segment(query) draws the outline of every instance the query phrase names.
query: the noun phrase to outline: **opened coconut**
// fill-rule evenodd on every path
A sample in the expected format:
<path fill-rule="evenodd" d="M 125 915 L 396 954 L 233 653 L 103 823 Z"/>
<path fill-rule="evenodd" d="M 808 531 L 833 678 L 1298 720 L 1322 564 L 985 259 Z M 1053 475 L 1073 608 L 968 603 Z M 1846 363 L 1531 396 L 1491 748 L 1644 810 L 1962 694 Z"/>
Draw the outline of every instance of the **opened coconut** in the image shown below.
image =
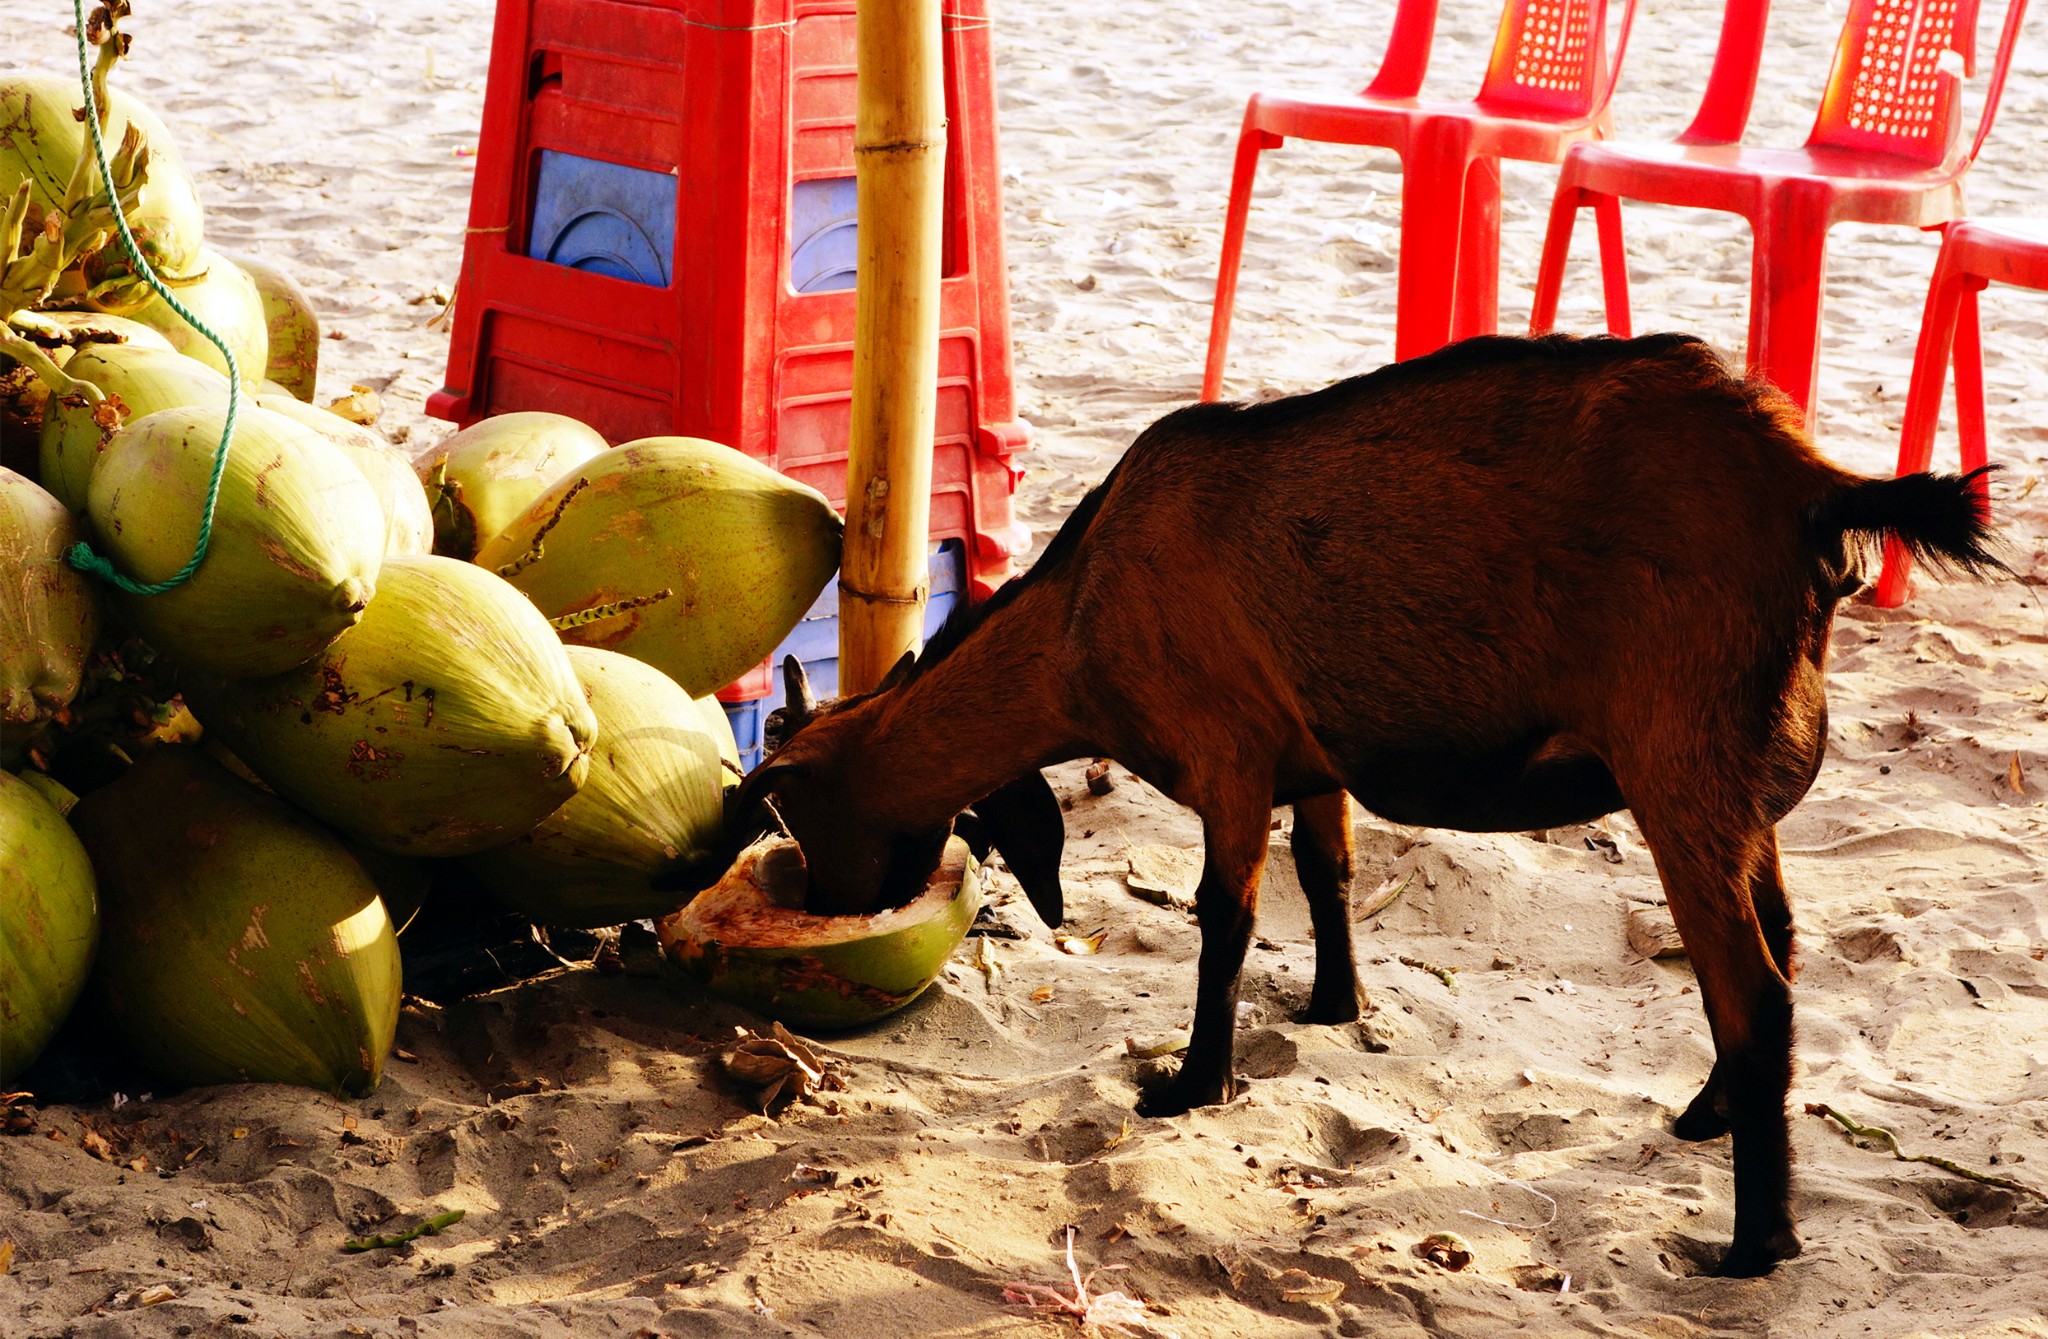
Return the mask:
<path fill-rule="evenodd" d="M 188 667 L 236 676 L 271 675 L 309 660 L 360 618 L 376 585 L 386 523 L 374 491 L 346 456 L 307 427 L 254 405 L 244 405 L 237 418 L 205 559 L 187 582 L 158 595 L 119 595 L 120 610 L 146 640 Z M 140 419 L 115 433 L 92 474 L 87 508 L 102 551 L 133 580 L 160 583 L 180 570 L 193 553 L 226 413 L 220 408 L 169 409 Z"/>
<path fill-rule="evenodd" d="M 468 859 L 471 869 L 500 899 L 541 925 L 594 928 L 665 914 L 718 876 L 725 792 L 739 780 L 738 755 L 726 716 L 713 698 L 693 700 L 660 671 L 629 657 L 595 648 L 571 646 L 566 650 L 598 723 L 599 738 L 583 788 L 528 834 Z"/>
<path fill-rule="evenodd" d="M 557 478 L 607 449 L 607 441 L 593 429 L 572 418 L 545 412 L 517 412 L 490 417 L 451 435 L 420 460 L 418 468 L 429 494 L 436 530 L 435 552 L 463 559 L 471 559 L 482 545 L 515 521 Z"/>
<path fill-rule="evenodd" d="M 0 74 L 0 167 L 0 196 L 11 196 L 25 177 L 33 184 L 25 235 L 39 230 L 44 213 L 60 206 L 77 161 L 93 152 L 81 117 L 84 100 L 76 75 Z M 130 227 L 146 260 L 166 277 L 181 278 L 198 268 L 202 239 L 202 214 L 196 188 L 161 120 L 123 90 L 111 89 L 102 136 L 110 154 L 122 142 L 131 121 L 141 133 L 150 153 L 138 206 L 127 213 Z M 119 300 L 136 301 L 148 289 L 119 283 L 131 263 L 117 238 L 87 260 L 96 282 L 110 284 L 100 305 Z"/>
<path fill-rule="evenodd" d="M 933 981 L 970 926 L 981 905 L 978 867 L 964 841 L 950 837 L 938 868 L 919 896 L 906 905 L 869 916 L 815 916 L 801 910 L 807 879 L 796 843 L 780 838 L 761 841 L 744 851 L 724 878 L 656 925 L 667 956 L 714 994 L 795 1027 L 842 1028 L 869 1023 L 907 1005 Z"/>
<path fill-rule="evenodd" d="M 12 742 L 25 737 L 29 727 L 65 709 L 80 692 L 86 662 L 99 628 L 99 599 L 89 579 L 65 562 L 65 551 L 84 537 L 75 517 L 45 490 L 15 472 L 0 467 L 0 738 L 0 758 Z"/>
<path fill-rule="evenodd" d="M 97 405 L 83 394 L 52 396 L 45 405 L 40 438 L 40 475 L 43 486 L 74 511 L 85 511 L 91 474 L 113 434 L 126 424 L 164 409 L 227 405 L 228 381 L 219 371 L 173 350 L 136 341 L 115 345 L 94 345 L 76 352 L 65 365 L 67 374 L 96 386 L 107 399 Z"/>
<path fill-rule="evenodd" d="M 275 1081 L 359 1097 L 376 1088 L 394 1034 L 400 998 L 400 961 L 393 928 L 374 882 L 338 839 L 281 801 L 233 777 L 196 749 L 157 749 L 116 782 L 82 799 L 71 818 L 99 876 L 104 916 L 120 933 L 106 936 L 90 988 L 113 1028 L 146 1067 L 180 1084 Z"/>
<path fill-rule="evenodd" d="M 231 261 L 253 284 L 261 300 L 267 335 L 266 360 L 260 376 L 283 387 L 299 401 L 311 404 L 315 395 L 321 335 L 320 325 L 310 298 L 290 276 L 268 263 L 237 255 Z"/>
<path fill-rule="evenodd" d="M 235 358 L 240 376 L 251 383 L 267 375 L 269 334 L 263 296 L 254 281 L 232 262 L 208 249 L 200 255 L 201 270 L 195 276 L 164 282 L 185 308 L 223 339 Z M 152 290 L 146 301 L 122 313 L 133 320 L 157 330 L 180 352 L 225 374 L 229 366 L 220 349 Z"/>
<path fill-rule="evenodd" d="M 500 578 L 469 564 L 430 555 L 385 559 L 375 598 L 359 622 L 308 664 L 283 674 L 252 680 L 199 679 L 187 685 L 186 695 L 200 721 L 279 794 L 369 845 L 406 855 L 467 855 L 526 833 L 577 792 L 587 774 L 599 727 L 558 637 L 529 601 Z"/>
<path fill-rule="evenodd" d="M 476 562 L 505 574 L 551 618 L 575 617 L 563 640 L 627 653 L 662 670 L 694 697 L 712 693 L 757 664 L 795 627 L 839 565 L 842 522 L 823 495 L 730 448 L 697 438 L 651 438 L 605 451 L 557 480 L 514 524 L 480 549 Z"/>
<path fill-rule="evenodd" d="M 0 771 L 0 871 L 4 871 L 4 895 L 0 895 L 0 1084 L 5 1084 L 30 1065 L 68 1015 L 87 980 L 98 936 L 99 918 L 94 871 L 81 844 L 57 807 L 37 787 Z"/>
<path fill-rule="evenodd" d="M 386 522 L 384 551 L 385 555 L 431 553 L 434 539 L 433 519 L 425 491 L 409 460 L 373 431 L 329 411 L 286 395 L 258 394 L 256 403 L 312 428 L 347 455 L 376 492 Z"/>

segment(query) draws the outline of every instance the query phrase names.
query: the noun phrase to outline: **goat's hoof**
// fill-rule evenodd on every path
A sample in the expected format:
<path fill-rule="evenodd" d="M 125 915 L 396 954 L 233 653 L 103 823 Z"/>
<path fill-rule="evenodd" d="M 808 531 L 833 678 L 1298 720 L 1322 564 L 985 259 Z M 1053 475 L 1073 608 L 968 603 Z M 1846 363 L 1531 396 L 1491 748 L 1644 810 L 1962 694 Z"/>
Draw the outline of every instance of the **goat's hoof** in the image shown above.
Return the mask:
<path fill-rule="evenodd" d="M 1711 1082 L 1695 1098 L 1685 1111 L 1674 1120 L 1671 1129 L 1676 1137 L 1691 1142 L 1700 1142 L 1714 1139 L 1730 1133 L 1731 1127 L 1729 1120 L 1714 1108 L 1714 1088 Z"/>
<path fill-rule="evenodd" d="M 1754 1278 L 1769 1275 L 1779 1263 L 1802 1254 L 1803 1247 L 1792 1227 L 1786 1226 L 1758 1241 L 1737 1239 L 1713 1274 L 1719 1278 Z"/>
<path fill-rule="evenodd" d="M 1222 1083 L 1186 1081 L 1183 1076 L 1141 1096 L 1136 1107 L 1137 1114 L 1149 1118 L 1166 1118 L 1183 1115 L 1196 1108 L 1221 1104 L 1235 1095 L 1236 1082 L 1227 1080 Z"/>
<path fill-rule="evenodd" d="M 1312 996 L 1308 1005 L 1294 1017 L 1298 1023 L 1310 1025 L 1332 1025 L 1348 1023 L 1357 1021 L 1361 1013 L 1357 999 L 1354 995 L 1348 998 L 1330 1001 L 1319 1001 Z"/>

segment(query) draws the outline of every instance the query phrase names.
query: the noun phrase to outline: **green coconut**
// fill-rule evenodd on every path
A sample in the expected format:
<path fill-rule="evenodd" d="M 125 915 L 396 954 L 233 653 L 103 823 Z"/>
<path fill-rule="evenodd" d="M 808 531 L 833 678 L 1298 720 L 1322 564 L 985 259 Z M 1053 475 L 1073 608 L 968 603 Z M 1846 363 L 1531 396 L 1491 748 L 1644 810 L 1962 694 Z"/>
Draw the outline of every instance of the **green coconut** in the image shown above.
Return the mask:
<path fill-rule="evenodd" d="M 589 619 L 563 631 L 563 640 L 624 652 L 659 668 L 693 696 L 709 695 L 758 663 L 795 627 L 839 565 L 842 522 L 823 495 L 730 448 L 697 438 L 652 438 L 611 449 L 562 476 L 505 531 L 481 547 L 475 562 L 505 574 L 551 618 L 580 614 Z"/>
<path fill-rule="evenodd" d="M 239 411 L 204 561 L 188 581 L 159 595 L 118 597 L 123 614 L 149 643 L 190 668 L 241 677 L 273 674 L 309 660 L 361 617 L 375 587 L 386 525 L 374 491 L 347 457 L 307 427 L 251 404 Z M 122 572 L 141 582 L 162 582 L 183 567 L 193 552 L 226 413 L 220 408 L 169 409 L 137 420 L 113 435 L 91 477 L 87 509 L 101 549 Z"/>
<path fill-rule="evenodd" d="M 258 394 L 256 403 L 312 428 L 347 455 L 376 492 L 385 520 L 385 555 L 426 554 L 432 551 L 434 539 L 433 519 L 425 491 L 409 460 L 373 431 L 326 410 L 286 395 Z"/>
<path fill-rule="evenodd" d="M 253 382 L 267 375 L 269 338 L 264 298 L 254 281 L 235 264 L 209 249 L 201 252 L 201 272 L 181 280 L 164 282 L 185 308 L 222 338 L 234 355 L 241 378 Z M 132 320 L 157 330 L 180 352 L 224 374 L 229 366 L 218 347 L 152 290 L 147 300 L 123 313 Z"/>
<path fill-rule="evenodd" d="M 0 1084 L 5 1084 L 31 1064 L 71 1010 L 88 978 L 100 926 L 94 871 L 86 853 L 65 818 L 38 787 L 0 771 L 0 870 L 4 870 L 4 896 L 0 896 Z"/>
<path fill-rule="evenodd" d="M 157 749 L 117 781 L 80 801 L 71 818 L 98 874 L 106 919 L 120 931 L 105 938 L 90 989 L 115 1031 L 148 1068 L 180 1084 L 275 1081 L 361 1097 L 376 1088 L 394 1034 L 400 1001 L 401 966 L 392 925 L 374 882 L 339 840 L 279 800 L 233 777 L 195 749 Z"/>
<path fill-rule="evenodd" d="M 95 345 L 76 352 L 66 363 L 67 374 L 91 383 L 109 398 L 107 405 L 95 405 L 83 395 L 53 398 L 45 406 L 41 427 L 40 477 L 46 488 L 74 511 L 84 511 L 92 471 L 114 432 L 123 424 L 166 409 L 196 406 L 226 406 L 229 384 L 221 373 L 168 347 L 135 342 L 116 345 Z M 163 336 L 149 332 L 159 342 Z"/>
<path fill-rule="evenodd" d="M 903 906 L 868 916 L 814 916 L 801 910 L 806 879 L 796 843 L 777 837 L 749 846 L 719 882 L 656 925 L 668 958 L 716 995 L 797 1028 L 847 1028 L 869 1023 L 907 1005 L 932 983 L 982 905 L 978 867 L 963 840 L 949 838 L 939 866 L 919 896 Z"/>
<path fill-rule="evenodd" d="M 516 412 L 485 419 L 450 436 L 419 460 L 418 467 L 429 494 L 436 530 L 435 553 L 470 560 L 481 545 L 514 522 L 558 477 L 608 449 L 605 438 L 576 419 L 545 412 Z"/>
<path fill-rule="evenodd" d="M 738 754 L 727 718 L 712 698 L 693 700 L 660 671 L 622 654 L 572 645 L 566 649 L 598 723 L 599 738 L 583 788 L 528 834 L 469 858 L 471 871 L 507 904 L 540 924 L 571 927 L 605 926 L 665 914 L 718 876 L 725 793 L 739 779 Z"/>
<path fill-rule="evenodd" d="M 265 262 L 239 256 L 231 260 L 253 283 L 261 299 L 267 334 L 267 356 L 262 376 L 281 386 L 301 402 L 312 403 L 316 388 L 321 331 L 310 297 L 288 274 Z"/>
<path fill-rule="evenodd" d="M 311 662 L 284 674 L 253 680 L 196 679 L 185 690 L 199 720 L 280 795 L 370 846 L 410 856 L 467 855 L 526 833 L 577 792 L 585 780 L 599 728 L 566 653 L 544 618 L 510 584 L 472 565 L 431 555 L 387 558 L 374 599 L 360 621 Z"/>
<path fill-rule="evenodd" d="M 15 472 L 0 467 L 0 738 L 0 757 L 33 726 L 69 706 L 81 689 L 86 661 L 97 636 L 100 619 L 98 597 L 89 579 L 65 562 L 65 551 L 84 537 L 75 517 L 45 490 Z"/>
<path fill-rule="evenodd" d="M 73 113 L 85 104 L 76 76 L 0 75 L 0 198 L 10 197 L 24 178 L 32 181 L 30 214 L 25 233 L 33 234 L 46 212 L 60 206 L 76 162 L 93 152 L 82 120 Z M 131 121 L 141 132 L 150 154 L 138 207 L 128 212 L 130 227 L 146 260 L 166 277 L 181 278 L 201 267 L 202 212 L 195 186 L 162 122 L 135 98 L 114 88 L 102 137 L 111 158 Z M 128 273 L 129 261 L 117 238 L 87 259 L 88 271 L 95 282 L 115 281 Z M 117 282 L 112 286 L 125 295 L 133 291 Z"/>

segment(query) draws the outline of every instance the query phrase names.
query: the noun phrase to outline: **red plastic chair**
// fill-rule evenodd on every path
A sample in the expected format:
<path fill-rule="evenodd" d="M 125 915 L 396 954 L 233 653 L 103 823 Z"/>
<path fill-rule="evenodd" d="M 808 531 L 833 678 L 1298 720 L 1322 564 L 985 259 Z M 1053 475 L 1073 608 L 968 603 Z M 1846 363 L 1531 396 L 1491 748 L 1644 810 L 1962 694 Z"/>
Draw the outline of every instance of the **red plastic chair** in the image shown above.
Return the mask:
<path fill-rule="evenodd" d="M 2048 291 L 2048 223 L 1965 219 L 1947 227 L 1927 298 L 1906 404 L 1896 473 L 1902 475 L 1925 470 L 1930 463 L 1948 364 L 1953 350 L 1960 457 L 1964 472 L 1983 466 L 1987 459 L 1978 294 L 1992 281 Z M 1895 541 L 1888 541 L 1873 603 L 1894 608 L 1907 598 L 1912 554 Z"/>
<path fill-rule="evenodd" d="M 1237 147 L 1202 394 L 1205 401 L 1220 395 L 1251 190 L 1260 154 L 1291 138 L 1392 148 L 1403 160 L 1395 358 L 1427 353 L 1452 339 L 1497 328 L 1500 158 L 1554 164 L 1572 142 L 1604 131 L 1614 72 L 1605 54 L 1606 0 L 1507 0 L 1482 89 L 1471 102 L 1418 101 L 1433 35 L 1438 0 L 1400 0 L 1386 54 L 1372 83 L 1358 95 L 1333 100 L 1261 92 L 1250 98 Z M 1613 256 L 1611 279 L 1620 275 L 1619 207 L 1602 214 L 1603 253 Z M 1628 0 L 1612 66 L 1618 68 L 1637 0 Z"/>
<path fill-rule="evenodd" d="M 1967 152 L 1960 152 L 1960 79 L 1942 65 L 1949 50 L 1960 56 L 1965 77 L 1974 75 L 1977 0 L 1851 0 L 1815 125 L 1803 148 L 1746 148 L 1734 145 L 1578 143 L 1567 152 L 1553 204 L 1533 305 L 1531 333 L 1551 329 L 1575 212 L 1622 198 L 1738 213 L 1750 220 L 1754 238 L 1747 365 L 1775 383 L 1806 410 L 1809 427 L 1817 372 L 1827 229 L 1844 221 L 1938 228 L 1962 214 L 1961 180 L 1991 129 L 2026 0 L 2011 0 L 1977 132 Z M 1627 335 L 1628 320 L 1617 321 L 1610 291 L 1609 330 Z"/>

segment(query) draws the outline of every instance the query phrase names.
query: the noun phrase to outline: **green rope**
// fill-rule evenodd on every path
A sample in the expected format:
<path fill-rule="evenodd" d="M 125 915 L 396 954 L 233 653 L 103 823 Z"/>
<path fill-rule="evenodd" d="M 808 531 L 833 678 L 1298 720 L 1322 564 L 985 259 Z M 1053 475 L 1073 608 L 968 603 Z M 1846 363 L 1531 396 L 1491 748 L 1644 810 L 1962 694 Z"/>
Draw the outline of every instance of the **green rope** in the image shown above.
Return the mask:
<path fill-rule="evenodd" d="M 227 364 L 229 395 L 225 424 L 209 482 L 193 554 L 180 570 L 165 581 L 142 584 L 124 575 L 83 541 L 73 546 L 65 555 L 72 566 L 134 595 L 156 595 L 172 589 L 187 581 L 205 559 L 210 543 L 215 512 L 239 407 L 239 367 L 226 342 L 179 301 L 161 281 L 140 252 L 112 183 L 100 127 L 100 116 L 87 59 L 87 27 L 81 0 L 73 0 L 80 71 L 85 101 L 85 121 L 100 174 L 124 248 L 142 279 L 172 310 L 218 348 Z M 120 38 L 110 21 L 110 41 Z"/>

